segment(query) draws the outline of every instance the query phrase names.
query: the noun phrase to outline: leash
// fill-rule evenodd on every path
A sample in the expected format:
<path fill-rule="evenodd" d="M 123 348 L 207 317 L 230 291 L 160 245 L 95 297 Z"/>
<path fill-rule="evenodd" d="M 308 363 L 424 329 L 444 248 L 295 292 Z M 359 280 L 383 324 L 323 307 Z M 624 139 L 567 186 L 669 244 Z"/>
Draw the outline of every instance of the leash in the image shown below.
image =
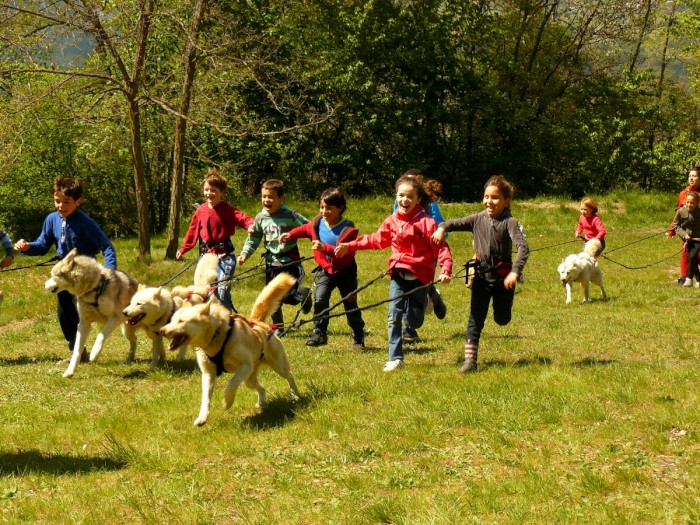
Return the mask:
<path fill-rule="evenodd" d="M 180 271 L 172 277 L 159 285 L 157 286 L 164 286 L 168 284 L 184 273 L 192 267 L 198 260 L 199 259 L 195 259 L 185 266 L 185 268 Z"/>
<path fill-rule="evenodd" d="M 58 254 L 50 259 L 42 262 L 24 266 L 0 270 L 0 273 L 23 270 L 32 268 L 52 265 L 53 262 L 59 259 Z"/>
<path fill-rule="evenodd" d="M 555 247 L 564 245 L 574 243 L 579 241 L 579 237 L 575 239 L 571 240 L 554 244 L 534 249 L 530 249 L 530 253 L 531 253 L 548 249 Z M 513 253 L 518 253 L 515 251 L 513 251 Z"/>
<path fill-rule="evenodd" d="M 222 283 L 233 281 L 237 282 L 260 275 L 265 275 L 266 269 L 262 271 L 248 275 L 245 277 L 239 277 L 253 271 L 263 264 L 261 260 L 256 266 L 245 271 L 238 275 L 212 282 L 211 285 L 216 286 Z M 281 265 L 275 266 L 276 269 L 283 268 L 296 265 L 315 258 L 313 256 L 309 256 L 285 263 Z"/>
<path fill-rule="evenodd" d="M 618 247 L 611 250 L 606 250 L 607 253 L 611 253 L 618 250 L 622 249 L 637 243 L 656 237 L 660 235 L 663 235 L 667 233 L 665 229 L 664 231 L 659 232 L 643 238 L 636 240 L 624 245 Z"/>
<path fill-rule="evenodd" d="M 648 264 L 643 266 L 634 266 L 636 267 L 626 265 L 609 258 L 607 255 L 602 254 L 598 257 L 601 257 L 612 263 L 622 267 L 629 270 L 635 270 L 648 268 L 655 265 L 676 257 L 684 250 L 680 250 L 674 254 L 654 262 Z"/>

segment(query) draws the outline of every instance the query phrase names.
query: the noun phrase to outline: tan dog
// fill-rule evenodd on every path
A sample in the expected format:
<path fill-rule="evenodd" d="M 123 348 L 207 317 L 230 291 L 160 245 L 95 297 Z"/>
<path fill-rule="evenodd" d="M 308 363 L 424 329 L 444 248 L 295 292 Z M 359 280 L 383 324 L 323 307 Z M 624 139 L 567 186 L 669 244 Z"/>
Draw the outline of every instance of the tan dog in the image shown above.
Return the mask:
<path fill-rule="evenodd" d="M 161 329 L 161 334 L 172 340 L 169 350 L 174 350 L 185 344 L 197 346 L 197 361 L 202 374 L 202 397 L 199 415 L 193 423 L 198 426 L 204 425 L 208 419 L 216 375 L 225 370 L 234 374 L 225 390 L 224 409 L 231 408 L 238 388 L 242 383 L 258 392 L 258 406 L 264 406 L 267 391 L 259 384 L 257 376 L 259 366 L 264 363 L 289 382 L 293 398 L 298 399 L 299 393 L 283 345 L 270 326 L 262 322 L 277 309 L 283 298 L 295 283 L 295 278 L 282 272 L 265 287 L 256 300 L 249 318 L 239 314 L 232 314 L 218 302 L 210 301 L 204 304 L 178 310 L 168 324 Z"/>
<path fill-rule="evenodd" d="M 77 255 L 77 250 L 74 249 L 51 269 L 51 278 L 46 281 L 45 288 L 53 293 L 65 290 L 76 296 L 79 319 L 78 331 L 70 362 L 63 376 L 67 378 L 75 375 L 82 351 L 90 332 L 92 323 L 96 321 L 104 323 L 104 328 L 96 338 L 90 354 L 90 362 L 96 361 L 101 353 L 105 339 L 120 325 L 124 334 L 130 342 L 129 361 L 134 361 L 136 346 L 136 338 L 133 327 L 124 325 L 125 318 L 122 313 L 139 287 L 137 281 L 123 272 L 105 268 L 92 257 Z"/>
<path fill-rule="evenodd" d="M 176 297 L 172 297 L 167 289 L 160 287 L 139 287 L 138 291 L 133 296 L 130 303 L 122 312 L 126 319 L 126 324 L 143 330 L 153 343 L 150 370 L 155 368 L 161 363 L 165 363 L 165 351 L 160 330 L 163 326 L 169 322 L 176 310 L 182 306 L 184 301 Z M 183 345 L 177 358 L 178 363 L 183 361 L 187 347 Z"/>
<path fill-rule="evenodd" d="M 213 297 L 213 293 L 210 288 L 212 283 L 217 282 L 218 272 L 218 256 L 208 252 L 202 255 L 199 260 L 195 272 L 194 281 L 194 285 L 186 286 L 177 286 L 172 289 L 171 295 L 186 301 L 191 305 L 203 304 Z"/>

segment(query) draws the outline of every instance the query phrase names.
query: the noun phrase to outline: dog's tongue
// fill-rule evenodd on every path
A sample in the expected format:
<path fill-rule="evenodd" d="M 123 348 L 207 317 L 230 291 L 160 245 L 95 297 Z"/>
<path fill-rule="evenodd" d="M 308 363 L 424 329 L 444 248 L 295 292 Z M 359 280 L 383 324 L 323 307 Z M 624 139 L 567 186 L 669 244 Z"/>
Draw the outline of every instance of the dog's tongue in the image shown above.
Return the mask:
<path fill-rule="evenodd" d="M 133 326 L 139 323 L 145 316 L 145 314 L 140 314 L 138 315 L 127 319 L 126 323 L 132 326 Z"/>

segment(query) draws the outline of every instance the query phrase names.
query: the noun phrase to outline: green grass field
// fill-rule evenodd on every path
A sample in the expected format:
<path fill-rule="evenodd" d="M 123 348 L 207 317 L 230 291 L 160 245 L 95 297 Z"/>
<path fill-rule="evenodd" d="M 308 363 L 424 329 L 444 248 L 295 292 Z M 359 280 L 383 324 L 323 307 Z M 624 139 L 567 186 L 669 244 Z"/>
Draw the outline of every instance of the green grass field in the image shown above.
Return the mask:
<path fill-rule="evenodd" d="M 465 377 L 459 374 L 470 293 L 459 278 L 440 288 L 450 311 L 443 322 L 430 315 L 420 333 L 424 341 L 407 352 L 405 368 L 388 374 L 381 371 L 387 357 L 386 304 L 364 312 L 369 332 L 365 351 L 353 349 L 350 331 L 342 317 L 331 321 L 327 347 L 306 348 L 310 324 L 288 334 L 284 341 L 303 399 L 293 404 L 285 381 L 266 369 L 260 374 L 270 402 L 262 411 L 255 408 L 256 394 L 242 387 L 231 410 L 221 409 L 225 376 L 217 383 L 209 423 L 200 429 L 191 426 L 200 406 L 200 378 L 193 355 L 149 374 L 150 345 L 141 335 L 137 364 L 124 364 L 129 344 L 119 334 L 108 340 L 98 364 L 80 365 L 74 379 L 62 379 L 68 352 L 55 318 L 55 298 L 43 289 L 48 267 L 2 273 L 5 300 L 0 309 L 0 419 L 0 521 L 9 523 L 328 524 L 583 523 L 587 524 L 700 523 L 700 435 L 698 290 L 677 288 L 679 242 L 660 235 L 672 219 L 675 196 L 619 193 L 599 198 L 600 212 L 607 228 L 608 259 L 600 259 L 610 300 L 601 302 L 598 287 L 592 287 L 592 304 L 581 305 L 581 288 L 574 288 L 574 303 L 567 306 L 555 267 L 566 254 L 582 249 L 571 241 L 578 216 L 578 203 L 543 199 L 513 203 L 513 214 L 524 224 L 532 253 L 516 295 L 513 323 L 503 328 L 488 319 L 480 348 L 480 372 Z M 116 241 L 121 268 L 147 284 L 158 285 L 183 268 L 184 262 L 163 261 L 164 239 L 154 238 L 153 263 L 137 263 L 135 240 Z M 391 200 L 351 200 L 348 215 L 365 232 L 374 231 L 390 209 Z M 375 279 L 385 268 L 388 252 L 359 252 L 360 283 Z M 233 301 L 246 313 L 265 280 L 260 276 L 236 283 Z M 471 257 L 471 235 L 457 232 L 449 237 L 457 270 Z M 387 298 L 386 278 L 359 294 L 361 305 Z M 479 204 L 443 203 L 444 217 L 455 218 L 480 209 Z M 316 211 L 314 202 L 289 202 L 310 217 Z M 18 257 L 16 267 L 45 259 Z M 193 273 L 188 272 L 172 284 L 187 284 Z M 302 255 L 310 255 L 309 243 L 301 241 Z M 239 249 L 244 237 L 240 232 L 233 240 Z M 253 214 L 259 205 L 251 203 L 244 210 Z M 286 306 L 285 317 L 291 319 L 296 311 Z"/>

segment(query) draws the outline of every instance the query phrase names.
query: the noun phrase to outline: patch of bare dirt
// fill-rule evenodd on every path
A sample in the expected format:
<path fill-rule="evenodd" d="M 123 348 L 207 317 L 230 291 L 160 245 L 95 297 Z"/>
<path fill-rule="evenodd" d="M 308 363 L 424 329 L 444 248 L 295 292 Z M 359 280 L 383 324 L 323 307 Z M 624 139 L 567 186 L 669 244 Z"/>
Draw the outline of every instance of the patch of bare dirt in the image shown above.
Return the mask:
<path fill-rule="evenodd" d="M 0 327 L 0 333 L 3 333 L 15 331 L 30 325 L 34 323 L 34 320 L 30 319 L 24 319 L 12 322 Z"/>

